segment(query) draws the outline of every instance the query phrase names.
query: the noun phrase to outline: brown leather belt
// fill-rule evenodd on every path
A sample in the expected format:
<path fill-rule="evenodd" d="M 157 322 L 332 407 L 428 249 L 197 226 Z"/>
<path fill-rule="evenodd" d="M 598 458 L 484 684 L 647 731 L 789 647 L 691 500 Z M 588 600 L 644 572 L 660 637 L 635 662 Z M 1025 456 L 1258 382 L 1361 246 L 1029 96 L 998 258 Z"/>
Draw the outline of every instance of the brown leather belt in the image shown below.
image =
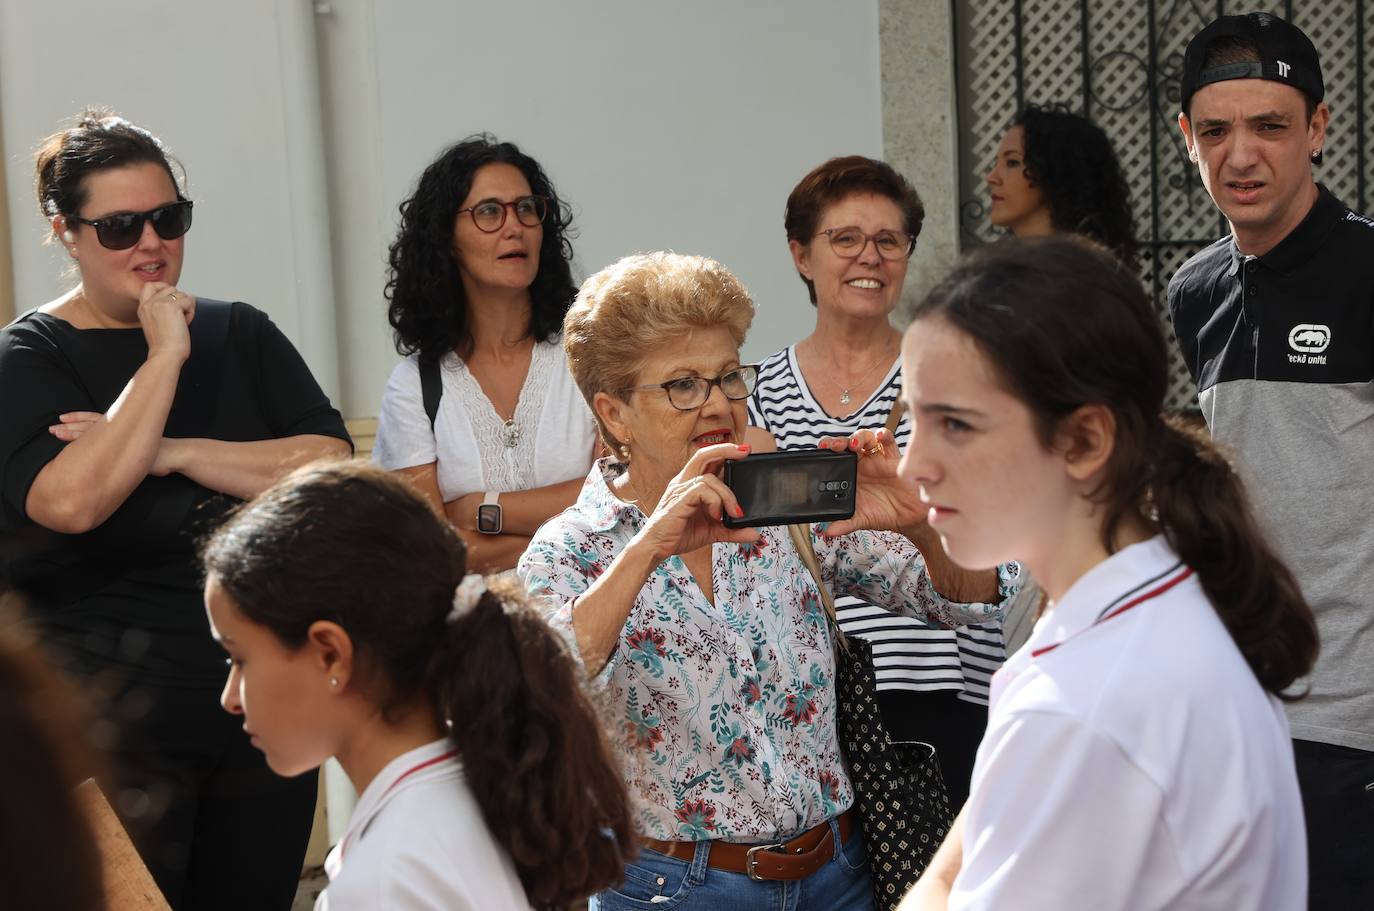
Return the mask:
<path fill-rule="evenodd" d="M 808 878 L 834 856 L 834 843 L 828 821 L 819 825 L 786 842 L 753 845 L 713 841 L 709 849 L 708 866 L 722 871 L 747 874 L 751 879 L 795 881 Z M 697 841 L 643 839 L 642 844 L 664 855 L 689 862 L 694 858 Z M 853 809 L 844 812 L 836 819 L 842 844 L 848 840 L 854 828 Z"/>

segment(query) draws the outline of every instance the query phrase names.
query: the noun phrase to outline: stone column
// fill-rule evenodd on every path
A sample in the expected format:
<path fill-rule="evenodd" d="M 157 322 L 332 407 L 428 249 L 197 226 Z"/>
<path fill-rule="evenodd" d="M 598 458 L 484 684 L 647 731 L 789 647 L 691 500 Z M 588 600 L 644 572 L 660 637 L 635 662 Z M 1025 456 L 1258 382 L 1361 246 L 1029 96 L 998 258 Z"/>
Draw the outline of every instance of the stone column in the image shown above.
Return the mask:
<path fill-rule="evenodd" d="M 916 300 L 940 279 L 959 254 L 957 135 L 953 13 L 950 0 L 879 0 L 879 15 L 884 158 L 914 184 L 926 207 L 925 221 L 902 295 L 907 303 Z M 904 306 L 895 319 L 905 325 Z"/>

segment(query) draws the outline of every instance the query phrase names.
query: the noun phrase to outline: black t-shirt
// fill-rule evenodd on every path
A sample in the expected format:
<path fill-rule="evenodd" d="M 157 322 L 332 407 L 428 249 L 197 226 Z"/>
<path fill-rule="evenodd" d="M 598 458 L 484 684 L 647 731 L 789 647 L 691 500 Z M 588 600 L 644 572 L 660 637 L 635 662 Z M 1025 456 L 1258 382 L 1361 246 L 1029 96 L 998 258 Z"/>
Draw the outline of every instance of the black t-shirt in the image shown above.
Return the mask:
<path fill-rule="evenodd" d="M 46 636 L 87 672 L 112 667 L 131 679 L 167 683 L 222 684 L 224 677 L 223 653 L 208 633 L 196 547 L 198 539 L 237 500 L 199 485 L 181 474 L 145 478 L 105 523 L 85 534 L 65 535 L 39 528 L 26 514 L 25 501 L 35 477 L 66 445 L 46 430 L 66 411 L 106 412 L 148 356 L 142 329 L 78 329 L 57 317 L 31 310 L 0 331 L 0 521 L 5 535 L 4 556 L 15 587 L 25 596 Z M 192 353 L 182 370 L 163 436 L 250 442 L 312 433 L 349 440 L 340 413 L 332 407 L 295 348 L 265 314 L 248 305 L 201 300 L 192 327 Z"/>

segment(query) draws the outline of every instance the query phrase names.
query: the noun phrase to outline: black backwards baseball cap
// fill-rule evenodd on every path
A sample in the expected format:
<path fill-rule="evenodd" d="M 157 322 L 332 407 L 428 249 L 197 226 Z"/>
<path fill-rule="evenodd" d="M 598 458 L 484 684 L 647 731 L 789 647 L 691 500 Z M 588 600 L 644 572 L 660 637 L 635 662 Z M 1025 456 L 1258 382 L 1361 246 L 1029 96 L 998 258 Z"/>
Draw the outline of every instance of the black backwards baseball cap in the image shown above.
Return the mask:
<path fill-rule="evenodd" d="M 1270 13 L 1259 12 L 1240 15 L 1222 16 L 1205 27 L 1192 38 L 1185 51 L 1180 91 L 1181 110 L 1188 113 L 1191 97 L 1196 91 L 1213 83 L 1235 79 L 1256 78 L 1284 83 L 1302 91 L 1316 104 L 1324 98 L 1324 85 L 1318 53 L 1309 38 L 1294 25 Z M 1236 37 L 1255 45 L 1260 59 L 1204 68 L 1208 49 L 1215 40 L 1226 37 Z"/>

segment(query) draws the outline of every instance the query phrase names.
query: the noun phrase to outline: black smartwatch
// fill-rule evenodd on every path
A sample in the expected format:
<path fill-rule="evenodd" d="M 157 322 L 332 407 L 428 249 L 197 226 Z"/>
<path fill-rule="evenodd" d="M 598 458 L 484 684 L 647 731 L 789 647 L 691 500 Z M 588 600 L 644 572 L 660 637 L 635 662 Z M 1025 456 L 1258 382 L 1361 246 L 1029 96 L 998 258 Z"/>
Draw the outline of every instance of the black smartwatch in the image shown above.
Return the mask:
<path fill-rule="evenodd" d="M 499 492 L 489 490 L 485 495 L 482 504 L 478 506 L 477 513 L 476 526 L 478 531 L 485 534 L 499 534 L 502 530 L 502 508 L 498 502 Z"/>

